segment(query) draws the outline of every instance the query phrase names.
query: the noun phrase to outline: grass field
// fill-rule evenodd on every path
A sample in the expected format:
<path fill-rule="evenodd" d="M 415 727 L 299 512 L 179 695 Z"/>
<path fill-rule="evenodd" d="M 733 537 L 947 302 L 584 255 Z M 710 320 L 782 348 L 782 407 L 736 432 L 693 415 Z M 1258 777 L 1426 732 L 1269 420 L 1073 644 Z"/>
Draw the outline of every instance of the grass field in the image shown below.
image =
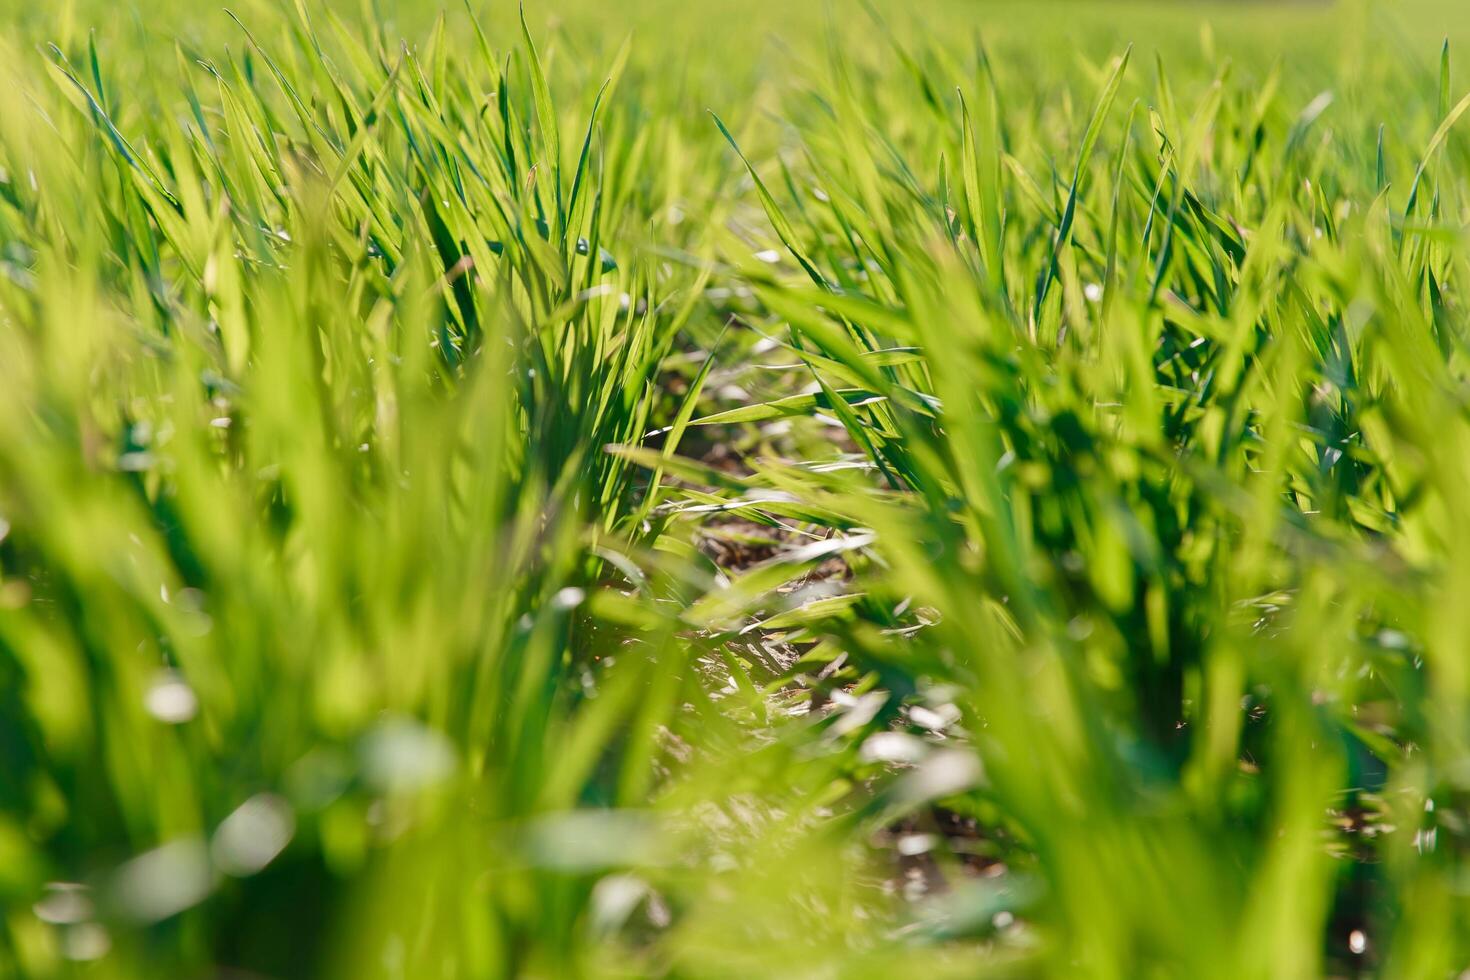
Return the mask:
<path fill-rule="evenodd" d="M 201 977 L 1456 977 L 1470 971 L 1470 145 L 1464 20 L 1451 2 L 1242 4 L 889 0 L 498 4 L 298 0 L 0 3 L 0 977 Z"/>

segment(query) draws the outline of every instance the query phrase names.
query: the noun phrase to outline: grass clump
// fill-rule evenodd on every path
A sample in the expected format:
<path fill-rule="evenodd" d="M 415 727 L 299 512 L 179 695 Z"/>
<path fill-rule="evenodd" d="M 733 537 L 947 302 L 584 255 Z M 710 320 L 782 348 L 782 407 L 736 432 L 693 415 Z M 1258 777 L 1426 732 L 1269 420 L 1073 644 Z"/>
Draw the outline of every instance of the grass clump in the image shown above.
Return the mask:
<path fill-rule="evenodd" d="M 825 18 L 758 5 L 699 24 L 664 5 L 627 17 L 573 3 L 548 27 L 544 13 L 252 4 L 229 16 L 163 5 L 149 24 L 92 5 L 10 12 L 0 138 L 0 966 L 19 976 L 765 976 L 931 974 L 1162 976 L 1452 975 L 1466 968 L 1467 739 L 1465 473 L 1467 146 L 1451 52 L 1421 60 L 1436 10 L 1066 7 L 1074 35 L 1032 11 L 934 0 L 930 22 L 885 6 L 844 5 Z M 718 36 L 727 57 L 708 63 L 682 52 Z"/>

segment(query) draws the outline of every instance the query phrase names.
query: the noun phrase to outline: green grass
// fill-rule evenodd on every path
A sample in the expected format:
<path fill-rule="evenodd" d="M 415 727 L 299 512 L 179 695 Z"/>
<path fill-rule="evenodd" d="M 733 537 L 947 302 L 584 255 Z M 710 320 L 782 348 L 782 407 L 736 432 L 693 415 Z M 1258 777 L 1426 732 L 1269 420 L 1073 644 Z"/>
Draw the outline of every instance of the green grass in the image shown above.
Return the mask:
<path fill-rule="evenodd" d="M 1454 5 L 881 3 L 601 4 L 471 7 L 247 1 L 233 12 L 169 0 L 144 11 L 84 1 L 3 7 L 0 105 L 0 975 L 132 977 L 822 976 L 1448 977 L 1470 968 L 1470 510 L 1469 139 Z"/>

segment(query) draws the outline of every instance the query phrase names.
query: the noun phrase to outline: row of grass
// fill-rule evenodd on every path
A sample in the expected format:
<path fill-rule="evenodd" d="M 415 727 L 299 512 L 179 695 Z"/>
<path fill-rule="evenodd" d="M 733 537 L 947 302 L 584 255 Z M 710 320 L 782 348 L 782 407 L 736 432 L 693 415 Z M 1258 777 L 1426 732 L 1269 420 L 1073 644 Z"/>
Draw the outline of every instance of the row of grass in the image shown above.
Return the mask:
<path fill-rule="evenodd" d="M 1423 46 L 1431 22 L 1364 3 L 1245 12 L 1065 5 L 1078 38 L 1015 6 L 838 4 L 830 12 L 645 10 L 631 38 L 608 9 L 381 9 L 292 0 L 226 12 L 159 5 L 156 22 L 89 3 L 5 12 L 0 94 L 0 973 L 22 976 L 976 976 L 1450 976 L 1470 965 L 1464 857 L 1470 845 L 1470 637 L 1466 275 L 1470 158 L 1452 49 Z"/>

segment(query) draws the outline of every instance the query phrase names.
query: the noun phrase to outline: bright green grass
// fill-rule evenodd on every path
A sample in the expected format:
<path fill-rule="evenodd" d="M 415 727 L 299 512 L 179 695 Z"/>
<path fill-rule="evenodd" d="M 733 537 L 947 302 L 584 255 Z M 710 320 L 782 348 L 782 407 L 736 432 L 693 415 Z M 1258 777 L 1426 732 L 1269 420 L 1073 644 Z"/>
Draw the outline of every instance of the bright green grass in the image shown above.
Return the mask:
<path fill-rule="evenodd" d="M 516 10 L 246 1 L 235 12 L 172 0 L 142 10 L 83 1 L 4 6 L 0 106 L 0 975 L 134 977 L 814 976 L 1451 977 L 1470 967 L 1470 358 L 1467 107 L 1453 4 L 881 3 L 566 3 Z"/>

